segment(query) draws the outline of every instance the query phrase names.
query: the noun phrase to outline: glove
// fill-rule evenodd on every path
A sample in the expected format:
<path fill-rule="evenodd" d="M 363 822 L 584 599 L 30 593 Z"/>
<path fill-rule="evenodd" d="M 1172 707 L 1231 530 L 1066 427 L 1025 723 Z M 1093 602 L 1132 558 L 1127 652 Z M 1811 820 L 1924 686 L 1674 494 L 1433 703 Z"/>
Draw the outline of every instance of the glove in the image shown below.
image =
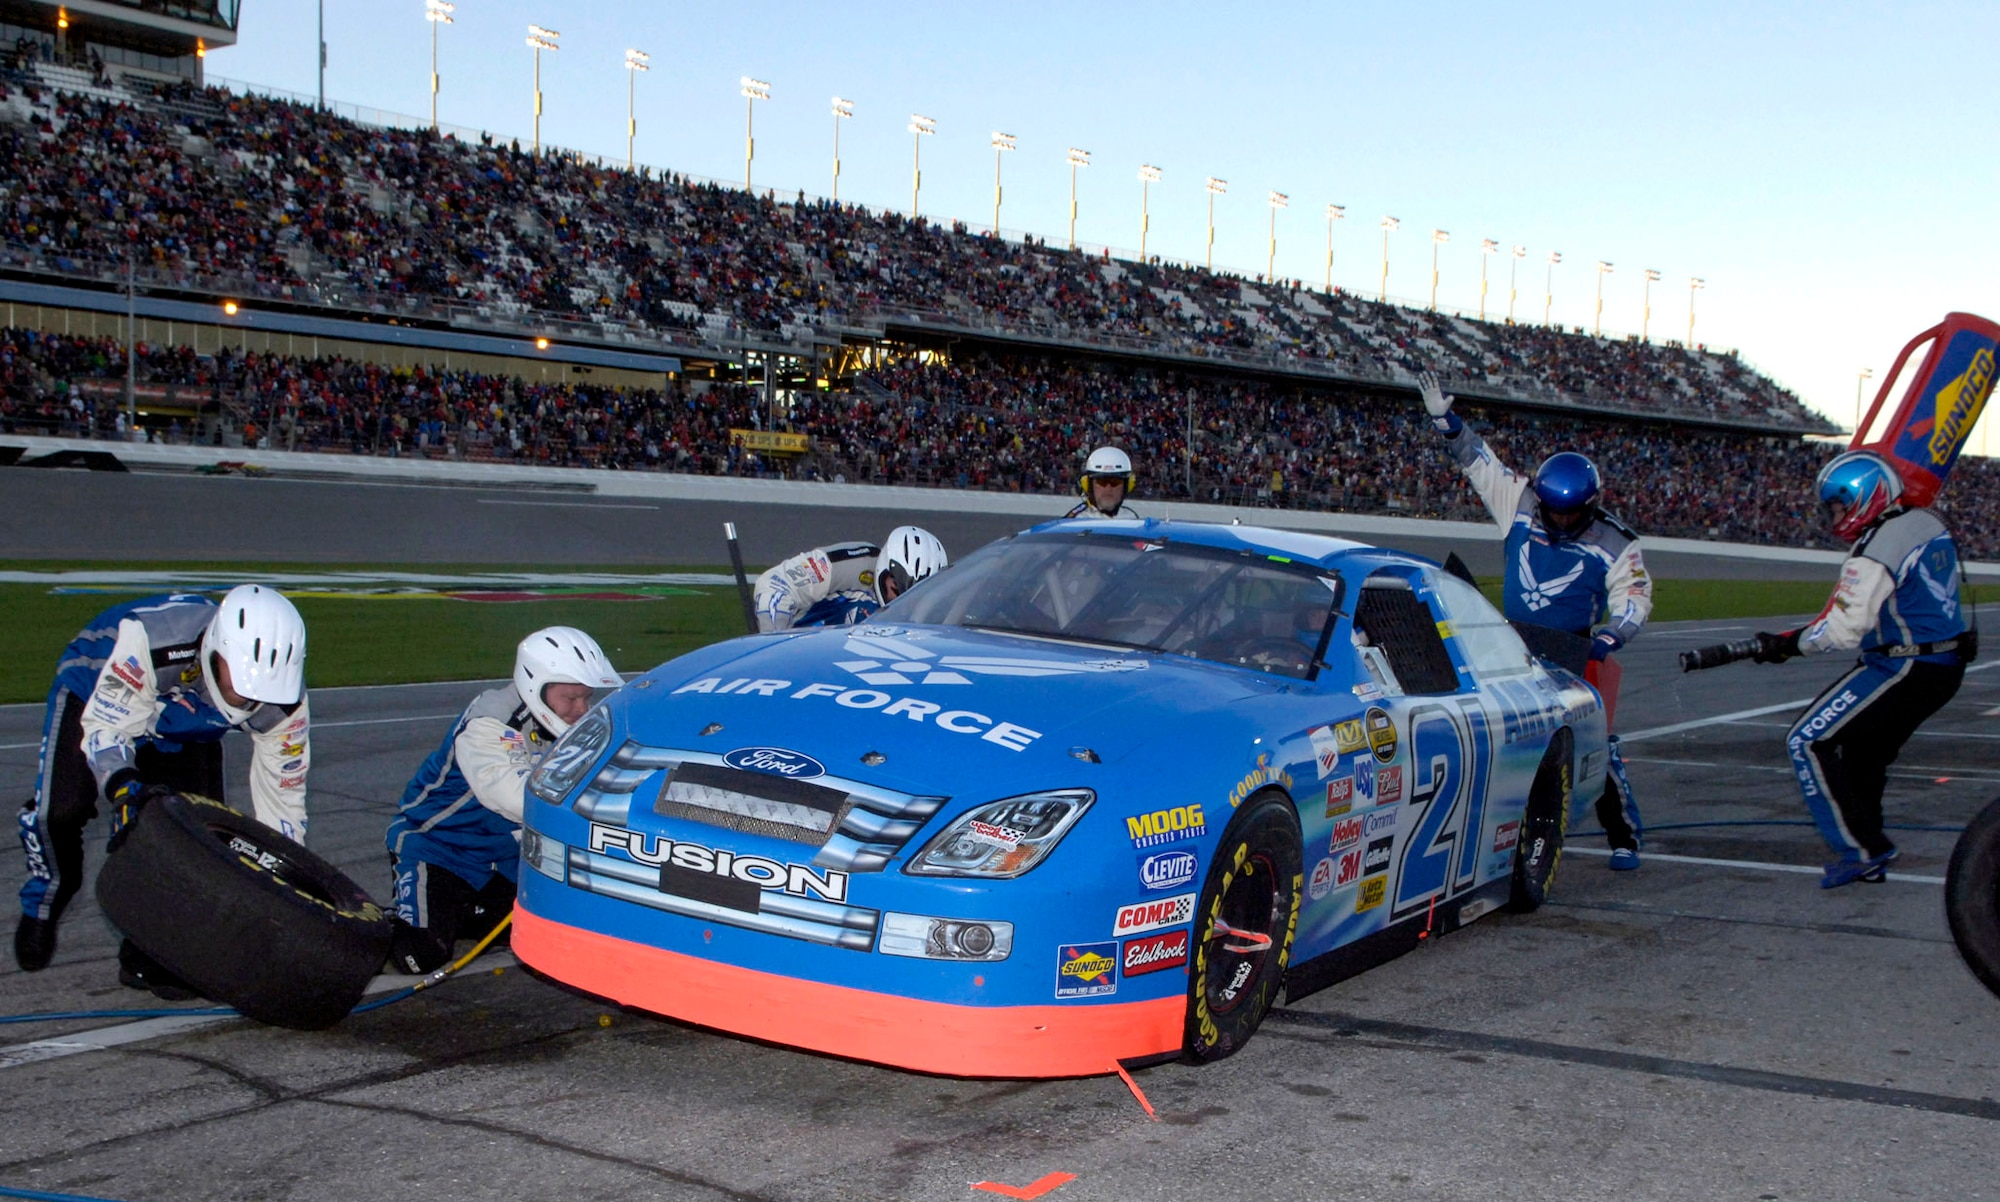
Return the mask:
<path fill-rule="evenodd" d="M 1600 662 L 1621 648 L 1624 640 L 1607 630 L 1598 633 L 1592 640 L 1588 655 L 1589 661 Z"/>
<path fill-rule="evenodd" d="M 1419 392 L 1426 410 L 1438 430 L 1447 435 L 1456 433 L 1463 423 L 1450 409 L 1454 398 L 1443 392 L 1435 373 L 1427 371 L 1417 376 Z"/>
<path fill-rule="evenodd" d="M 137 771 L 129 767 L 120 769 L 107 779 L 104 786 L 104 797 L 114 806 L 122 806 L 136 799 L 145 787 Z"/>
<path fill-rule="evenodd" d="M 1766 664 L 1777 664 L 1802 655 L 1799 645 L 1800 630 L 1781 633 L 1760 632 L 1755 636 L 1759 647 L 1751 657 L 1754 662 Z"/>

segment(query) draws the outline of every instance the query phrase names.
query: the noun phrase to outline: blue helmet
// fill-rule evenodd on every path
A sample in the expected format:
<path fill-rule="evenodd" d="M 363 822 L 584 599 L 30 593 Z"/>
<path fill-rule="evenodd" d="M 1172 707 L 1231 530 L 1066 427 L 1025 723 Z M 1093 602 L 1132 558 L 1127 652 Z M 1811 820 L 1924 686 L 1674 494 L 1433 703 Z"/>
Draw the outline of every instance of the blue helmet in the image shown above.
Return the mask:
<path fill-rule="evenodd" d="M 1888 461 L 1875 452 L 1858 450 L 1841 453 L 1821 468 L 1816 484 L 1818 499 L 1825 508 L 1835 536 L 1845 540 L 1854 539 L 1901 497 L 1903 486 L 1899 475 Z"/>
<path fill-rule="evenodd" d="M 1536 471 L 1532 485 L 1538 499 L 1542 522 L 1553 537 L 1566 537 L 1578 534 L 1588 527 L 1595 516 L 1594 509 L 1601 490 L 1600 476 L 1594 464 L 1584 455 L 1574 452 L 1561 452 L 1547 458 Z"/>

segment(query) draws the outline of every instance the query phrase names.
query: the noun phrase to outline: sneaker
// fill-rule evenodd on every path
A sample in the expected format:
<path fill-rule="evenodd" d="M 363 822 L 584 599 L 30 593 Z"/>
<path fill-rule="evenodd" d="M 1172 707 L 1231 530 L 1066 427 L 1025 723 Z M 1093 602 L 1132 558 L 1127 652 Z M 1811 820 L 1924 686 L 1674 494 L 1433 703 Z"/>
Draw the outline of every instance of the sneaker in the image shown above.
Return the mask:
<path fill-rule="evenodd" d="M 1640 865 L 1640 858 L 1636 849 L 1628 848 L 1617 848 L 1612 850 L 1609 859 L 1609 868 L 1614 871 L 1629 871 L 1638 869 Z"/>
<path fill-rule="evenodd" d="M 14 950 L 17 963 L 22 970 L 28 972 L 41 971 L 51 962 L 56 945 L 57 922 L 23 914 L 15 933 Z"/>
<path fill-rule="evenodd" d="M 1837 888 L 1858 881 L 1866 883 L 1883 883 L 1886 879 L 1886 866 L 1900 855 L 1898 849 L 1892 848 L 1879 855 L 1862 859 L 1842 859 L 1826 865 L 1819 887 L 1823 889 Z"/>
<path fill-rule="evenodd" d="M 200 993 L 143 952 L 127 938 L 121 945 L 119 952 L 119 983 L 129 988 L 149 991 L 157 998 L 168 1001 L 184 1001 L 199 998 Z"/>

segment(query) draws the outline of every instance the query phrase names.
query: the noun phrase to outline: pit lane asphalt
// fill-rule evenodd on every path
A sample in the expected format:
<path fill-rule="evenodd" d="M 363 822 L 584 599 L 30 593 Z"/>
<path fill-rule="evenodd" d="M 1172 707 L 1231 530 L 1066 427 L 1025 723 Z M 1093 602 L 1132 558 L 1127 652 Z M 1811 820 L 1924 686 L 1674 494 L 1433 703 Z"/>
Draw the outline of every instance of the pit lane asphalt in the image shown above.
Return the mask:
<path fill-rule="evenodd" d="M 1638 873 L 1606 872 L 1600 839 L 1574 838 L 1551 904 L 1532 916 L 1493 915 L 1360 977 L 1280 1008 L 1241 1054 L 1213 1066 L 1159 1065 L 1133 1074 L 1160 1117 L 1152 1122 L 1116 1077 L 1059 1082 L 965 1081 L 914 1075 L 736 1040 L 578 997 L 518 969 L 473 971 L 417 997 L 309 1035 L 233 1021 L 190 1033 L 0 1069 L 0 1185 L 118 1199 L 594 1198 L 975 1200 L 974 1182 L 1027 1186 L 1057 1172 L 1076 1176 L 1047 1196 L 1059 1202 L 1235 1196 L 1457 1199 L 1993 1197 L 2000 1135 L 2000 1004 L 1958 962 L 1940 911 L 1949 833 L 1900 831 L 1899 880 L 1821 892 L 1812 873 L 1826 852 L 1808 826 L 1657 829 Z M 1620 724 L 1649 823 L 1796 821 L 1805 817 L 1781 747 L 1791 709 L 1659 734 L 1645 732 L 1808 698 L 1844 664 L 1741 665 L 1682 677 L 1672 661 L 1681 648 L 1749 633 L 1747 623 L 1655 627 L 1629 649 Z M 380 837 L 404 782 L 478 684 L 316 690 L 311 844 L 381 897 L 389 880 Z M 2000 790 L 2000 673 L 1989 659 L 1908 747 L 1888 787 L 1892 823 L 1958 826 Z M 114 937 L 86 889 L 64 922 L 56 963 L 38 975 L 0 968 L 0 1013 L 148 1005 L 115 983 Z M 29 794 L 40 709 L 0 707 L 0 794 Z M 52 1038 L 102 1023 L 0 1027 L 0 1044 Z M 0 887 L 11 897 L 23 870 L 14 853 L 0 854 Z M 102 823 L 90 831 L 89 865 L 101 860 Z"/>

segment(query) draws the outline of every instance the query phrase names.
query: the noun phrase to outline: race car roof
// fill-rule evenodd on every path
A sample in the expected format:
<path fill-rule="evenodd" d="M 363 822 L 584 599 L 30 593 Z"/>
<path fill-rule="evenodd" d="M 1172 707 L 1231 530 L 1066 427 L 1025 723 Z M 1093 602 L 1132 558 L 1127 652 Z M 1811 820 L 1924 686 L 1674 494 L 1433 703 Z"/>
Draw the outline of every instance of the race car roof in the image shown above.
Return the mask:
<path fill-rule="evenodd" d="M 1045 522 L 1026 532 L 1036 534 L 1064 532 L 1119 535 L 1282 556 L 1328 566 L 1345 553 L 1377 549 L 1370 544 L 1328 536 L 1256 526 L 1185 522 L 1156 518 L 1138 519 L 1074 519 Z"/>

